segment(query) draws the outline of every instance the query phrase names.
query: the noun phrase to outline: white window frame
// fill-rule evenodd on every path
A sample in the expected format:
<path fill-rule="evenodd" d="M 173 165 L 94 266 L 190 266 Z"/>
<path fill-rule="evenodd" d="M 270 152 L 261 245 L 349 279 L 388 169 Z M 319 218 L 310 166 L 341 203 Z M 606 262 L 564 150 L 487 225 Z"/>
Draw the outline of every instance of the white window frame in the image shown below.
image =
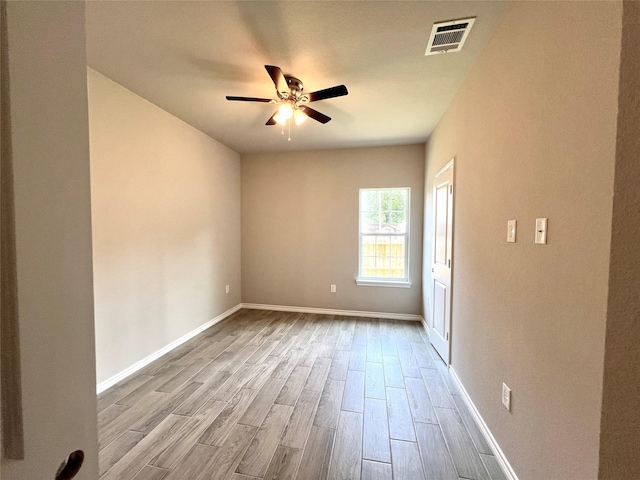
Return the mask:
<path fill-rule="evenodd" d="M 407 288 L 411 287 L 409 268 L 410 263 L 409 259 L 410 245 L 410 221 L 411 187 L 386 187 L 382 188 L 361 188 L 358 192 L 358 275 L 356 279 L 357 286 L 373 286 L 386 287 Z M 405 214 L 406 223 L 406 233 L 402 234 L 394 234 L 391 236 L 405 236 L 405 263 L 404 267 L 405 277 L 401 278 L 389 277 L 362 277 L 362 240 L 363 236 L 380 236 L 380 234 L 368 234 L 362 232 L 362 221 L 361 217 L 362 209 L 361 200 L 363 191 L 383 191 L 385 190 L 407 190 L 406 215 Z"/>

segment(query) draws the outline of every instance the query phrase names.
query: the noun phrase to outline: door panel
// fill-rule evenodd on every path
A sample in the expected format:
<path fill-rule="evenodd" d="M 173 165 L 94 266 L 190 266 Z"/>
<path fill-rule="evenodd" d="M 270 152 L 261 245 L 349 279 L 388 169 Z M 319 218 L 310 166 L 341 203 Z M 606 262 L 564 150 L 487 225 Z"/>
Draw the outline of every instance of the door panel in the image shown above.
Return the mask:
<path fill-rule="evenodd" d="M 447 260 L 447 244 L 446 240 L 447 236 L 447 232 L 448 188 L 448 183 L 446 183 L 436 187 L 435 204 L 435 237 L 434 241 L 435 251 L 435 262 L 445 264 Z"/>
<path fill-rule="evenodd" d="M 442 337 L 446 337 L 445 327 L 446 303 L 447 287 L 436 280 L 434 280 L 433 299 L 434 308 L 433 309 L 433 329 Z"/>
<path fill-rule="evenodd" d="M 453 160 L 435 176 L 433 194 L 433 209 L 434 215 L 432 273 L 432 328 L 430 341 L 445 363 L 449 364 L 450 360 L 451 297 L 453 216 Z"/>

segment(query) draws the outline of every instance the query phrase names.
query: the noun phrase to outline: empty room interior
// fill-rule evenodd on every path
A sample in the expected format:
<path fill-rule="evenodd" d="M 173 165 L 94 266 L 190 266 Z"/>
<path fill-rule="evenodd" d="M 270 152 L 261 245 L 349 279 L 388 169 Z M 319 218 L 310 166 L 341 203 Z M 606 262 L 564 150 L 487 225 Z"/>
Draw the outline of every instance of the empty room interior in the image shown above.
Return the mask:
<path fill-rule="evenodd" d="M 114 480 L 232 479 L 367 480 L 611 480 L 640 478 L 640 326 L 640 2 L 374 1 L 90 1 L 1 1 L 2 158 L 1 479 Z"/>

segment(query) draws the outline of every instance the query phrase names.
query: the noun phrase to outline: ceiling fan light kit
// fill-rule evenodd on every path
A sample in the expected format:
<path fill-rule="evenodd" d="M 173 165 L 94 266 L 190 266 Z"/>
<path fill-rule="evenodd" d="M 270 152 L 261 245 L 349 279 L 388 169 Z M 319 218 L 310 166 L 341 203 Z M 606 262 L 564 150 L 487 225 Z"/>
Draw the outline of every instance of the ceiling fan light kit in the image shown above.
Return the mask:
<path fill-rule="evenodd" d="M 311 102 L 347 95 L 349 90 L 343 85 L 332 87 L 307 94 L 303 93 L 304 86 L 301 80 L 295 77 L 283 74 L 279 67 L 270 65 L 264 65 L 275 86 L 278 99 L 270 99 L 251 97 L 225 96 L 228 101 L 242 101 L 268 103 L 279 105 L 278 110 L 267 120 L 266 125 L 280 124 L 284 127 L 289 121 L 289 131 L 292 120 L 296 125 L 300 125 L 309 117 L 323 124 L 329 122 L 331 118 L 311 108 L 307 104 Z"/>
<path fill-rule="evenodd" d="M 284 100 L 278 109 L 278 113 L 274 117 L 277 123 L 284 124 L 288 120 L 293 117 L 296 107 L 292 100 Z"/>
<path fill-rule="evenodd" d="M 293 115 L 294 120 L 296 124 L 297 125 L 301 125 L 305 121 L 307 117 L 302 110 L 298 108 L 299 109 L 294 110 Z"/>

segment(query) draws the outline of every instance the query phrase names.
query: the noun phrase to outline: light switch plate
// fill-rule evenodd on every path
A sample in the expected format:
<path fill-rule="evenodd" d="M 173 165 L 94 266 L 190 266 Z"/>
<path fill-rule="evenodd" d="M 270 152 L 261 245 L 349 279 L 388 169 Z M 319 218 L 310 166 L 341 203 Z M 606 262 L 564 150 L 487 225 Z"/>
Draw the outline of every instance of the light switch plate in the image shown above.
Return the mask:
<path fill-rule="evenodd" d="M 503 406 L 509 411 L 511 410 L 510 405 L 511 407 L 511 390 L 504 382 L 502 385 L 502 393 L 501 398 Z"/>
<path fill-rule="evenodd" d="M 547 218 L 537 218 L 536 221 L 535 240 L 535 244 L 547 244 Z"/>
<path fill-rule="evenodd" d="M 517 221 L 515 220 L 508 220 L 507 238 L 507 242 L 510 243 L 516 243 L 516 233 Z"/>

